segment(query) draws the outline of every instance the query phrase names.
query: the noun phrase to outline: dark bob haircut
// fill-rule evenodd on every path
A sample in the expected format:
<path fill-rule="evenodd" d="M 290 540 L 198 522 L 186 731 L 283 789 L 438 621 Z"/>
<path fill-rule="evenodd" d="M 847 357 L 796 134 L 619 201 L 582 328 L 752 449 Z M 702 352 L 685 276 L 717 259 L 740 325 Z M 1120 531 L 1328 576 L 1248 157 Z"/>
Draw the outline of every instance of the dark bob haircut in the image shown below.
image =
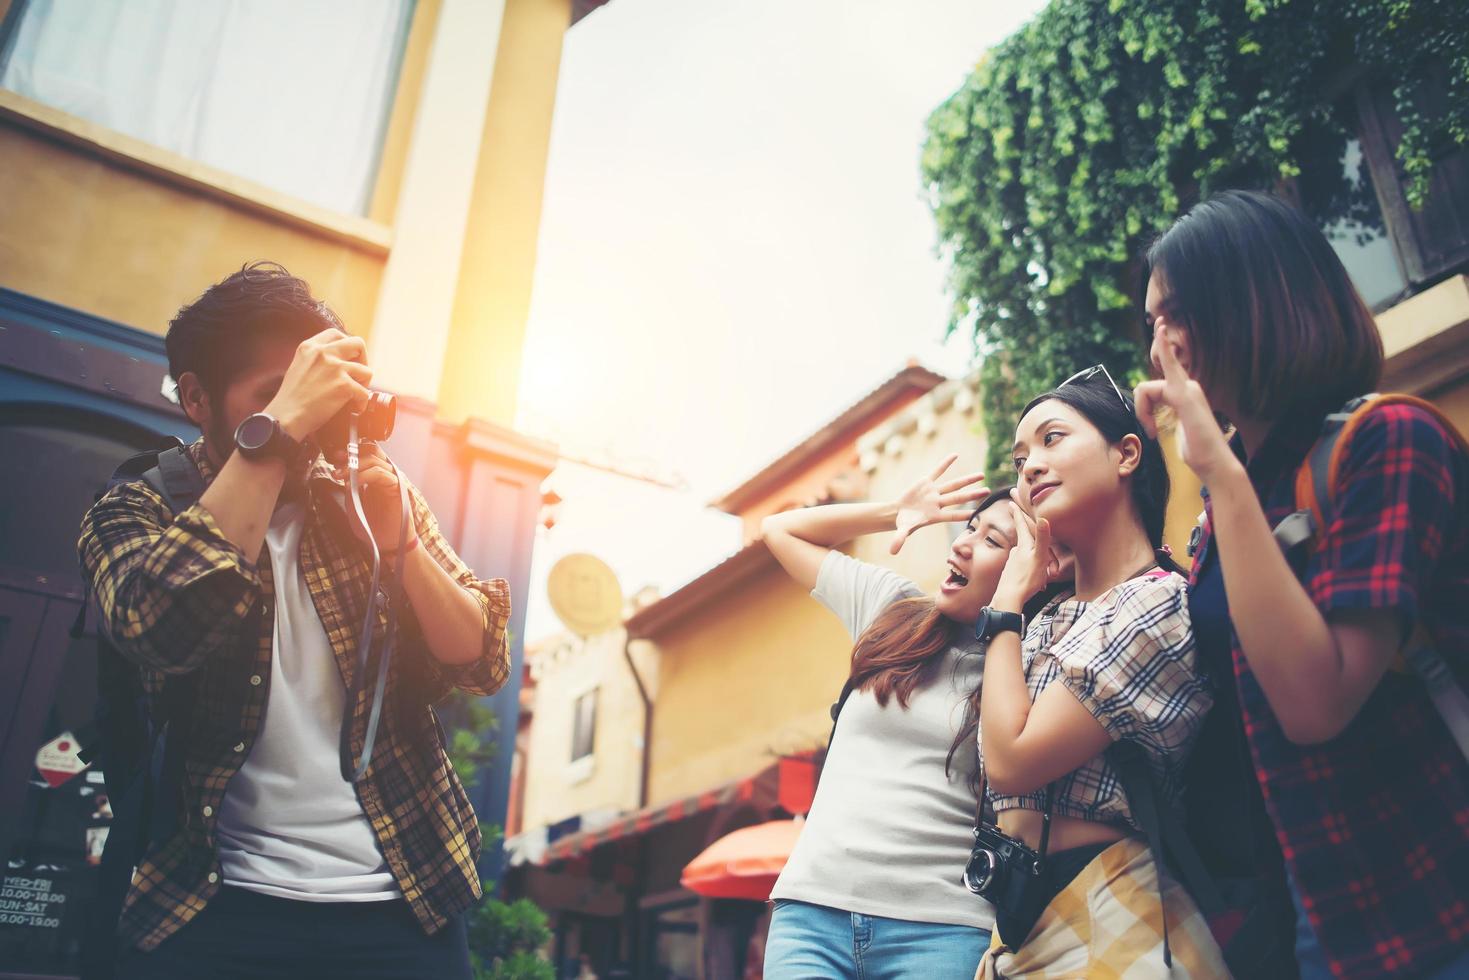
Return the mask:
<path fill-rule="evenodd" d="M 1119 443 L 1127 434 L 1137 435 L 1141 443 L 1141 456 L 1138 467 L 1131 476 L 1131 489 L 1134 508 L 1155 551 L 1162 546 L 1171 483 L 1162 449 L 1157 440 L 1148 436 L 1137 420 L 1132 399 L 1128 393 L 1116 391 L 1105 377 L 1099 376 L 1062 385 L 1031 400 L 1021 413 L 1021 419 L 1036 406 L 1050 400 L 1059 401 L 1078 412 L 1099 431 L 1109 444 Z"/>
<path fill-rule="evenodd" d="M 176 380 L 188 371 L 197 374 L 206 392 L 216 394 L 253 363 L 257 348 L 263 341 L 275 339 L 302 341 L 330 327 L 346 331 L 336 313 L 312 295 L 309 285 L 275 262 L 257 262 L 246 265 L 206 290 L 197 299 L 180 309 L 171 321 L 165 339 L 170 375 Z"/>
<path fill-rule="evenodd" d="M 1226 191 L 1201 202 L 1177 220 L 1146 252 L 1140 296 L 1145 296 L 1150 276 L 1158 273 L 1166 299 L 1163 313 L 1187 332 L 1200 382 L 1212 393 L 1228 392 L 1237 410 L 1251 418 L 1274 420 L 1295 412 L 1329 410 L 1378 387 L 1384 358 L 1381 337 L 1372 315 L 1322 232 L 1303 214 L 1275 196 L 1258 192 Z"/>

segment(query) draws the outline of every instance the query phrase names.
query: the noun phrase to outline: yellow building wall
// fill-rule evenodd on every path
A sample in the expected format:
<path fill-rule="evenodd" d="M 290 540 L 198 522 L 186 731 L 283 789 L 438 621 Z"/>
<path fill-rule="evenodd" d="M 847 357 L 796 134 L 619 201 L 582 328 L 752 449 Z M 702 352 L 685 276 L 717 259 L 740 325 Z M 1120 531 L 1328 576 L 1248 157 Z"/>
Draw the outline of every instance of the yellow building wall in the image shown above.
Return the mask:
<path fill-rule="evenodd" d="M 331 213 L 11 93 L 0 91 L 0 172 L 5 178 L 0 200 L 0 285 L 160 335 L 179 307 L 247 261 L 274 260 L 308 281 L 356 335 L 369 336 L 391 234 L 386 225 L 394 206 L 441 0 L 419 0 L 414 10 L 368 219 Z M 0 0 L 0 18 L 11 4 Z"/>
<path fill-rule="evenodd" d="M 441 415 L 452 422 L 473 416 L 510 426 L 514 422 L 524 334 L 531 298 L 546 168 L 563 39 L 570 23 L 572 0 L 506 0 L 452 317 L 452 330 L 445 355 L 438 402 Z"/>
<path fill-rule="evenodd" d="M 752 775 L 779 756 L 824 745 L 831 723 L 828 711 L 846 677 L 852 643 L 836 618 L 773 565 L 659 634 L 657 642 L 661 657 L 658 696 L 653 730 L 650 803 L 665 802 Z"/>
<path fill-rule="evenodd" d="M 933 413 L 932 428 L 926 432 L 919 430 L 915 418 L 926 413 L 925 402 L 921 401 L 896 421 L 902 448 L 896 453 L 879 448 L 878 463 L 869 475 L 867 499 L 873 501 L 894 501 L 920 478 L 927 476 L 946 454 L 956 453 L 960 456 L 944 476 L 956 476 L 983 471 L 987 449 L 977 409 L 970 405 L 956 407 L 952 402 L 944 410 Z M 891 536 L 885 533 L 860 538 L 850 546 L 850 553 L 862 560 L 889 567 L 915 582 L 923 590 L 932 595 L 947 575 L 946 560 L 960 524 L 926 527 L 910 536 L 898 556 L 889 555 Z M 990 474 L 986 484 L 997 487 L 1014 482 L 1007 473 Z M 880 427 L 873 438 L 883 446 L 888 446 L 887 427 Z M 869 439 L 860 442 L 866 448 Z"/>
<path fill-rule="evenodd" d="M 586 639 L 563 634 L 538 644 L 526 653 L 536 680 L 526 754 L 527 763 L 521 827 L 544 827 L 575 815 L 600 811 L 617 812 L 637 809 L 642 752 L 643 709 L 636 684 L 623 657 L 624 632 L 620 629 Z M 572 764 L 571 758 L 575 700 L 592 687 L 599 690 L 591 763 Z M 632 655 L 651 692 L 656 690 L 658 667 L 656 656 L 646 643 L 633 642 Z"/>
<path fill-rule="evenodd" d="M 1431 399 L 1454 423 L 1461 433 L 1469 434 L 1469 376 L 1430 394 Z"/>
<path fill-rule="evenodd" d="M 247 261 L 272 258 L 309 281 L 318 295 L 328 301 L 355 332 L 364 332 L 371 324 L 383 259 L 341 241 L 303 231 L 300 226 L 140 172 L 108 158 L 81 150 L 0 116 L 0 167 L 5 189 L 0 195 L 0 285 L 161 335 L 177 308 Z"/>

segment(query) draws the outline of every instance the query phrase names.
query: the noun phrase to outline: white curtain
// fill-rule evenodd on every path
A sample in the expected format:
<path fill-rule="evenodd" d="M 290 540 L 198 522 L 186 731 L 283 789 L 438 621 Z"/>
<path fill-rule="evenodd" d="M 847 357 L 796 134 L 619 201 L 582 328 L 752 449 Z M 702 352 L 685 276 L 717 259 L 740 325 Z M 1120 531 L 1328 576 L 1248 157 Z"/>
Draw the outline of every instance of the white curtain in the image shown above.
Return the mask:
<path fill-rule="evenodd" d="M 325 207 L 359 215 L 368 206 L 413 0 L 28 0 L 0 76 L 0 87 Z"/>

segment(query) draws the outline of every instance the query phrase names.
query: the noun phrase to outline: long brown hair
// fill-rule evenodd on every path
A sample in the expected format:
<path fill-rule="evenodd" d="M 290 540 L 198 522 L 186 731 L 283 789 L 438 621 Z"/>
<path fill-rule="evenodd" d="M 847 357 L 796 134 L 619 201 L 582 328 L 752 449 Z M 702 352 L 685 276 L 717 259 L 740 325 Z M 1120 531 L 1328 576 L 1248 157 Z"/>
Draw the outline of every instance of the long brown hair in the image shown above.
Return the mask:
<path fill-rule="evenodd" d="M 955 623 L 940 613 L 932 596 L 925 595 L 900 599 L 887 606 L 858 638 L 853 648 L 849 683 L 853 690 L 870 690 L 880 705 L 885 706 L 894 697 L 905 710 L 914 691 L 931 679 L 933 672 L 942 667 L 947 649 L 959 642 L 973 625 Z M 959 748 L 976 736 L 980 690 L 978 684 L 968 700 L 964 723 L 950 748 L 946 762 L 947 773 Z M 970 520 L 995 503 L 1009 500 L 1009 488 L 996 488 L 979 504 Z"/>

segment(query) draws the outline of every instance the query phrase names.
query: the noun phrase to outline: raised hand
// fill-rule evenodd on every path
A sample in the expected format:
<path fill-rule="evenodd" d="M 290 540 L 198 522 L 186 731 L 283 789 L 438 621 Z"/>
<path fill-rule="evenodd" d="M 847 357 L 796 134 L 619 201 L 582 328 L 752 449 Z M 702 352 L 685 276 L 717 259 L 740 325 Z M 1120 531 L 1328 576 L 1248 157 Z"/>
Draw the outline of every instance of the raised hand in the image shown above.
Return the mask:
<path fill-rule="evenodd" d="M 265 410 L 277 419 L 287 434 L 299 441 L 313 434 L 348 404 L 359 410 L 366 404 L 373 371 L 365 364 L 366 346 L 362 339 L 333 328 L 322 331 L 300 343 L 278 390 Z"/>
<path fill-rule="evenodd" d="M 898 554 L 911 533 L 923 527 L 944 522 L 962 522 L 968 520 L 978 502 L 984 499 L 991 491 L 978 485 L 984 478 L 984 473 L 974 473 L 940 482 L 944 474 L 958 459 L 958 454 L 950 453 L 928 476 L 914 484 L 897 501 L 896 527 L 890 547 L 890 554 Z"/>
<path fill-rule="evenodd" d="M 362 440 L 359 444 L 359 485 L 361 489 L 363 505 L 373 536 L 381 552 L 387 553 L 397 549 L 402 511 L 397 475 L 385 451 L 376 443 Z M 347 450 L 337 450 L 326 454 L 338 479 L 347 479 Z M 416 528 L 409 527 L 405 547 L 411 548 L 416 538 Z M 352 523 L 356 525 L 355 514 Z"/>
<path fill-rule="evenodd" d="M 1012 489 L 1011 496 L 1015 504 L 1016 545 L 1011 551 L 994 594 L 994 605 L 1001 610 L 1019 612 L 1027 601 L 1040 592 L 1063 572 L 1063 559 L 1053 547 L 1049 522 L 1044 519 L 1037 520 L 1020 505 L 1020 492 Z"/>
<path fill-rule="evenodd" d="M 1155 322 L 1153 342 L 1150 353 L 1154 364 L 1163 374 L 1163 379 L 1144 382 L 1136 387 L 1134 394 L 1138 419 L 1150 436 L 1157 437 L 1156 411 L 1166 406 L 1171 409 L 1177 418 L 1176 441 L 1181 458 L 1207 485 L 1212 477 L 1226 468 L 1238 464 L 1217 421 L 1201 386 L 1191 378 L 1179 358 L 1179 346 L 1172 327 L 1161 317 Z"/>

